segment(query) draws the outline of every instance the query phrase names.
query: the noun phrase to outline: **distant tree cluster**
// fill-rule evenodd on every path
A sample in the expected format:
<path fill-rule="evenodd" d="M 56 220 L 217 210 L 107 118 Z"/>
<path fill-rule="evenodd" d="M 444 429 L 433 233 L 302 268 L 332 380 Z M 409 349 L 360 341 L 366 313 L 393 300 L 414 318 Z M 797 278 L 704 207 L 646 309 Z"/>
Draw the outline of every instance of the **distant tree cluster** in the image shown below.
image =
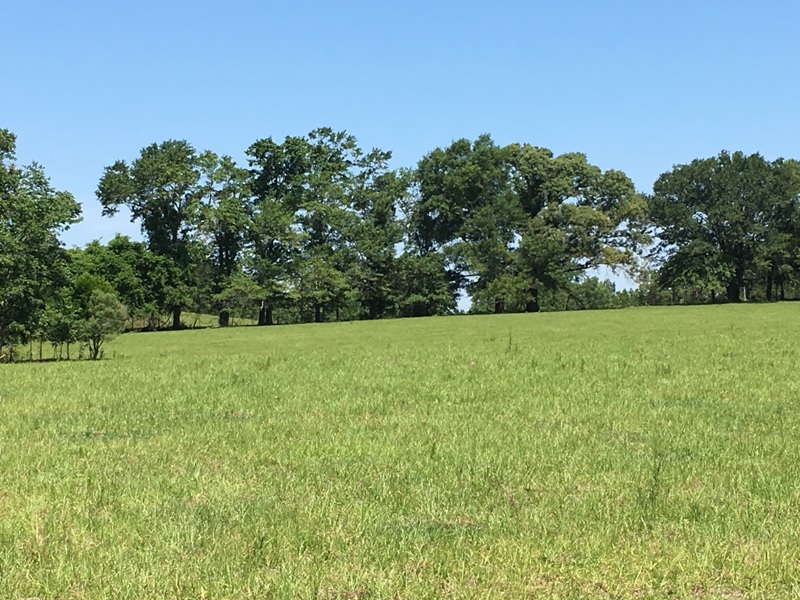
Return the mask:
<path fill-rule="evenodd" d="M 39 165 L 19 168 L 14 164 L 15 136 L 6 130 L 0 130 L 0 361 L 13 361 L 15 345 L 29 343 L 32 356 L 34 341 L 38 346 L 38 357 L 42 358 L 42 346 L 48 341 L 60 356 L 65 345 L 68 357 L 70 343 L 80 343 L 80 352 L 86 351 L 90 359 L 100 358 L 102 342 L 122 329 L 124 322 L 124 308 L 113 289 L 106 281 L 71 269 L 70 258 L 59 241 L 58 233 L 79 220 L 80 206 L 70 194 L 53 190 Z"/>
<path fill-rule="evenodd" d="M 797 295 L 800 278 L 800 161 L 780 159 L 770 163 L 758 154 L 748 155 L 724 152 L 716 157 L 694 161 L 690 164 L 677 166 L 658 177 L 650 201 L 650 217 L 658 241 L 654 253 L 659 265 L 659 284 L 673 290 L 677 298 L 695 302 L 715 301 L 721 293 L 727 301 L 786 299 Z"/>
<path fill-rule="evenodd" d="M 58 357 L 74 343 L 91 358 L 99 358 L 103 341 L 124 328 L 181 328 L 185 313 L 216 313 L 220 327 L 243 321 L 261 324 L 419 316 L 455 313 L 460 292 L 470 294 L 473 312 L 510 312 L 599 308 L 671 303 L 786 299 L 797 295 L 800 271 L 800 162 L 726 153 L 676 167 L 657 178 L 652 195 L 640 194 L 622 171 L 602 171 L 579 153 L 559 154 L 526 144 L 496 145 L 488 135 L 432 150 L 412 169 L 389 169 L 390 151 L 360 149 L 354 136 L 322 127 L 302 137 L 258 140 L 247 149 L 248 167 L 238 166 L 230 157 L 196 151 L 188 142 L 171 140 L 144 148 L 133 161 L 119 160 L 105 169 L 96 192 L 107 216 L 125 206 L 143 231 L 143 243 L 122 236 L 66 251 L 58 240 L 59 233 L 80 219 L 80 206 L 69 193 L 53 190 L 39 165 L 20 168 L 14 164 L 15 137 L 0 129 L 0 356 L 9 361 L 15 351 L 41 358 L 43 344 L 50 343 Z M 596 275 L 600 267 L 623 270 L 637 281 L 638 289 L 620 291 Z"/>

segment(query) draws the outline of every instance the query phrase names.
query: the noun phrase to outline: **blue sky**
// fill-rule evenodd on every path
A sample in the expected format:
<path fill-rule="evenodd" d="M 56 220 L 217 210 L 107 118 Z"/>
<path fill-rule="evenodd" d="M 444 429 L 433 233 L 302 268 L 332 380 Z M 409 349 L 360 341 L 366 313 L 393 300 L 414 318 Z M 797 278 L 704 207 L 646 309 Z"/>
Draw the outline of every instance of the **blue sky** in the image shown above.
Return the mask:
<path fill-rule="evenodd" d="M 244 160 L 244 150 L 258 138 L 303 134 L 321 125 L 353 133 L 363 146 L 393 150 L 395 166 L 411 166 L 428 151 L 460 138 L 490 133 L 497 143 L 526 142 L 560 152 L 579 151 L 600 167 L 624 170 L 642 191 L 649 191 L 656 177 L 674 165 L 727 150 L 759 151 L 768 158 L 800 157 L 800 43 L 797 36 L 800 2 L 686 1 L 458 2 L 403 2 L 139 1 L 135 2 L 8 0 L 2 3 L 3 67 L 0 82 L 0 125 L 18 134 L 18 161 L 42 163 L 56 188 L 70 190 L 84 205 L 84 221 L 63 237 L 71 245 L 139 230 L 124 218 L 104 219 L 93 194 L 104 167 L 119 159 L 132 160 L 146 144 L 184 138 L 197 147 Z"/>

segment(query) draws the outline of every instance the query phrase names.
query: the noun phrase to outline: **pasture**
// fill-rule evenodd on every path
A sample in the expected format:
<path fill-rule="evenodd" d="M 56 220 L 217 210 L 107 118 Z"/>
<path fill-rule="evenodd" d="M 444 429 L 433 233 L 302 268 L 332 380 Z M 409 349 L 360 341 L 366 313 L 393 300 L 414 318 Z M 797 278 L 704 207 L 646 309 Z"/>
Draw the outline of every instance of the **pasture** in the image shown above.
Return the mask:
<path fill-rule="evenodd" d="M 109 343 L 104 361 L 0 365 L 0 597 L 55 599 L 140 598 L 333 598 L 800 598 L 800 304 L 777 305 L 647 308 L 612 311 L 462 317 L 130 334 Z"/>

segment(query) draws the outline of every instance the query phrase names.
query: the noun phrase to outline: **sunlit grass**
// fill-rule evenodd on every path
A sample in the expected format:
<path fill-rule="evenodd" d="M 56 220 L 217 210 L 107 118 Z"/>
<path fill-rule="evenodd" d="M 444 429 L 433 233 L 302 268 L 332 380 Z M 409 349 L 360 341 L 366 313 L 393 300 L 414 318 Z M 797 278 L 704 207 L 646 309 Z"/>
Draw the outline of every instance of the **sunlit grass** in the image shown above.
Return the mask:
<path fill-rule="evenodd" d="M 4 365 L 0 370 L 0 598 L 539 598 L 763 598 L 798 597 L 800 565 L 800 306 L 786 304 L 443 318 L 238 329 L 129 334 L 110 342 L 103 362 Z"/>

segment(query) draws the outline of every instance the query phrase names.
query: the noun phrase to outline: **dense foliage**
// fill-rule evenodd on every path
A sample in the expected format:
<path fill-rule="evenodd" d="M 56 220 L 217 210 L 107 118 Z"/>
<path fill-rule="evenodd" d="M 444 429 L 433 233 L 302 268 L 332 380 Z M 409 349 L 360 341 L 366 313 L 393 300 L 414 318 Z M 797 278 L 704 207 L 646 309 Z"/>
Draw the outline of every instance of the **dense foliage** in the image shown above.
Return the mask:
<path fill-rule="evenodd" d="M 724 291 L 728 301 L 736 302 L 747 299 L 748 289 L 752 298 L 772 300 L 777 288 L 780 299 L 786 299 L 787 288 L 797 286 L 800 270 L 800 161 L 780 159 L 770 163 L 758 154 L 750 155 L 723 152 L 719 156 L 678 166 L 658 178 L 651 203 L 653 223 L 656 227 L 663 266 L 660 275 L 661 283 L 697 297 L 706 295 L 713 300 L 718 289 Z"/>
<path fill-rule="evenodd" d="M 20 168 L 14 163 L 16 144 L 15 136 L 7 130 L 0 130 L 0 250 L 0 360 L 12 360 L 14 343 L 38 341 L 40 358 L 44 341 L 50 341 L 55 346 L 80 340 L 90 346 L 91 358 L 98 358 L 101 343 L 114 329 L 106 324 L 96 328 L 98 315 L 94 313 L 92 292 L 106 283 L 70 271 L 69 256 L 58 240 L 59 233 L 80 219 L 80 206 L 70 194 L 53 189 L 38 164 Z M 114 296 L 104 298 L 104 302 L 117 301 Z M 7 356 L 3 350 L 5 345 L 9 346 Z"/>
<path fill-rule="evenodd" d="M 258 140 L 247 149 L 247 167 L 209 151 L 198 152 L 186 141 L 170 140 L 144 148 L 132 161 L 118 160 L 106 168 L 96 190 L 106 216 L 125 206 L 140 226 L 144 242 L 121 236 L 65 251 L 57 235 L 80 218 L 80 206 L 69 193 L 53 190 L 39 165 L 19 168 L 14 163 L 15 135 L 0 129 L 0 357 L 13 358 L 14 346 L 26 345 L 31 359 L 50 341 L 57 357 L 74 342 L 92 358 L 99 358 L 102 340 L 124 328 L 183 328 L 186 314 L 217 314 L 219 326 L 245 322 L 261 324 L 437 315 L 455 313 L 460 294 L 469 294 L 472 312 L 510 312 L 618 307 L 643 304 L 786 299 L 797 296 L 800 270 L 800 162 L 730 152 L 676 167 L 657 178 L 652 195 L 639 194 L 624 172 L 599 169 L 578 152 L 555 156 L 550 150 L 525 144 L 497 145 L 488 135 L 460 140 L 426 154 L 413 169 L 390 169 L 390 151 L 361 149 L 352 135 L 322 127 L 304 136 Z M 623 271 L 637 282 L 637 289 L 620 291 L 598 274 Z"/>

